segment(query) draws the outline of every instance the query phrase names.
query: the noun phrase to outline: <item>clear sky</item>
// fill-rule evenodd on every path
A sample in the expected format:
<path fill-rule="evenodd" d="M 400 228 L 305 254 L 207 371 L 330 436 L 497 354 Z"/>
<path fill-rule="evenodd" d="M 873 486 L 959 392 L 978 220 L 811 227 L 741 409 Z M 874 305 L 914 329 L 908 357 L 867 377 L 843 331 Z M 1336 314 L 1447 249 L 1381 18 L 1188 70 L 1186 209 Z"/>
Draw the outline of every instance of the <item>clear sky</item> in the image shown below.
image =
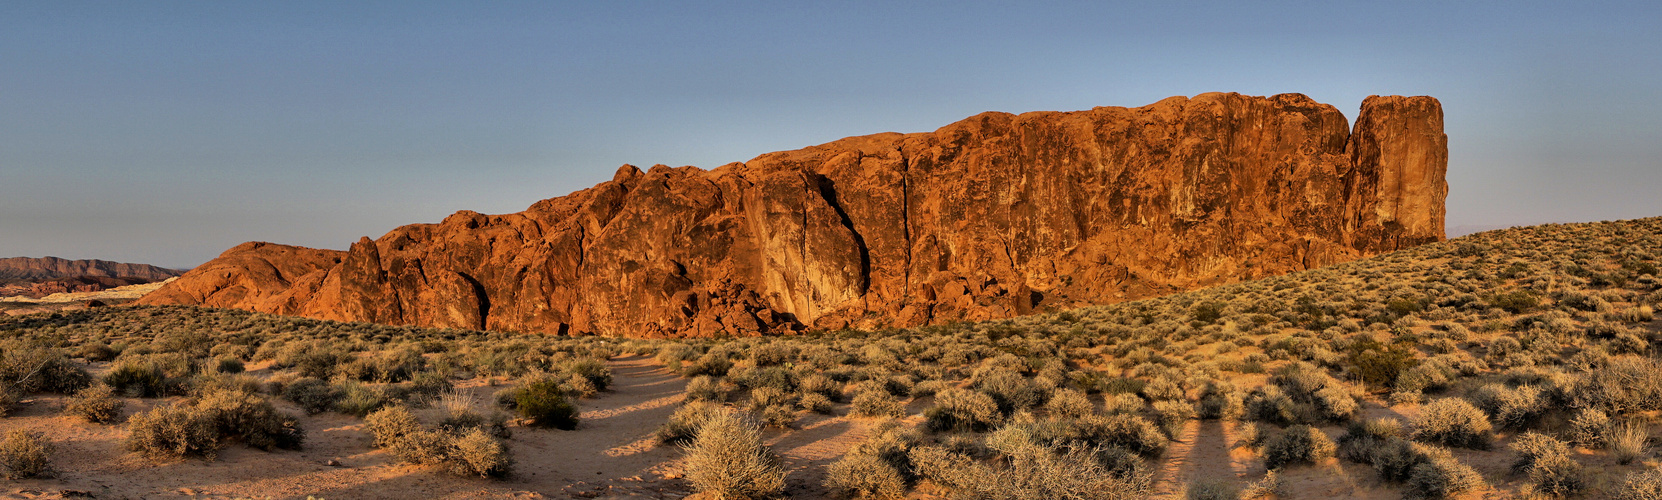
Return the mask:
<path fill-rule="evenodd" d="M 406 223 L 434 222 L 459 209 L 502 214 L 606 180 L 623 163 L 713 166 L 856 134 L 927 131 L 982 111 L 1078 110 L 1102 105 L 1139 106 L 1170 96 L 1225 90 L 1260 95 L 1301 91 L 1354 117 L 1369 94 L 1433 95 L 1443 102 L 1450 145 L 1448 227 L 1662 216 L 1662 2 L 1056 2 L 374 2 L 0 1 L 0 257 L 56 255 L 190 267 L 246 240 L 260 240 L 338 249 Z"/>

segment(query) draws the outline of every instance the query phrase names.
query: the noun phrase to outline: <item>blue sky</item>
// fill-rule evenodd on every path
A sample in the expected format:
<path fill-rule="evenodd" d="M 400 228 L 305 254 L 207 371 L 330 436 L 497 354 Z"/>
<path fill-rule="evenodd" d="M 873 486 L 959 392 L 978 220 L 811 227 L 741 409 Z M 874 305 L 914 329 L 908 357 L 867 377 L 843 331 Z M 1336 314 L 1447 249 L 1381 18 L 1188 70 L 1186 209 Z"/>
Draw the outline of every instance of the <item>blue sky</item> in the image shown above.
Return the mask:
<path fill-rule="evenodd" d="M 1498 2 L 1058 2 L 127 2 L 0 2 L 0 256 L 59 256 L 193 266 L 240 242 L 255 239 L 335 249 L 406 223 L 436 221 L 459 209 L 504 214 L 608 179 L 622 163 L 713 166 L 856 134 L 927 131 L 981 111 L 1075 110 L 1104 105 L 1139 106 L 1170 96 L 1225 90 L 1260 95 L 1299 91 L 1354 115 L 1369 94 L 1433 95 L 1443 102 L 1450 145 L 1448 227 L 1662 216 L 1662 4 Z"/>

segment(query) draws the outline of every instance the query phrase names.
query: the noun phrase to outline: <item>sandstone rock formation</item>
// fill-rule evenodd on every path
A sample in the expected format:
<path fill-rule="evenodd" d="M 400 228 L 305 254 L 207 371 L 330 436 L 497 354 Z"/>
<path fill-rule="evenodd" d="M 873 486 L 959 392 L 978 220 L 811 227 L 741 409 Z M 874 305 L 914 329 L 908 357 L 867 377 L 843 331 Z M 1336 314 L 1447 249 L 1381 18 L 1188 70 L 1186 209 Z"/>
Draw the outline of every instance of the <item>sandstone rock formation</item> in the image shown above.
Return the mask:
<path fill-rule="evenodd" d="M 903 326 L 1005 317 L 1045 308 L 1120 301 L 1315 267 L 1442 239 L 1447 152 L 1440 104 L 1431 97 L 1370 97 L 1365 101 L 1353 132 L 1337 109 L 1294 93 L 1264 97 L 1215 93 L 1171 98 L 1140 108 L 1102 107 L 1079 112 L 983 113 L 928 133 L 863 135 L 713 169 L 623 166 L 609 182 L 502 216 L 462 211 L 438 223 L 405 226 L 341 252 L 258 243 L 240 245 L 141 300 L 145 303 L 201 304 L 330 319 L 536 332 L 655 336 L 755 335 L 825 328 Z"/>

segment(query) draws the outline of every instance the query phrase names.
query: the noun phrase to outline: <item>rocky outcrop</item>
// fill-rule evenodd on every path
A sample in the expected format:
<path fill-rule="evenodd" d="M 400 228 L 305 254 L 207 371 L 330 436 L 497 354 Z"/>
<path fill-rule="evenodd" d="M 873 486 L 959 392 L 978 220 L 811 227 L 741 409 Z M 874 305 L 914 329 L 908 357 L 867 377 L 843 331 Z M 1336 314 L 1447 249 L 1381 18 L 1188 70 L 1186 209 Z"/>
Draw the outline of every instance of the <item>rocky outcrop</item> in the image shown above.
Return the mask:
<path fill-rule="evenodd" d="M 864 135 L 712 169 L 622 166 L 609 182 L 502 216 L 462 211 L 438 223 L 405 226 L 341 252 L 254 243 L 237 247 L 140 300 L 145 303 L 202 304 L 329 319 L 535 332 L 657 336 L 753 335 L 824 329 L 904 326 L 1005 317 L 1040 309 L 1121 301 L 1310 268 L 1442 239 L 1447 154 L 1440 105 L 1430 97 L 1369 97 L 1353 130 L 1338 110 L 1295 93 L 1264 97 L 1215 93 L 1167 99 L 1141 108 L 1102 107 L 1079 112 L 983 113 L 928 133 Z"/>

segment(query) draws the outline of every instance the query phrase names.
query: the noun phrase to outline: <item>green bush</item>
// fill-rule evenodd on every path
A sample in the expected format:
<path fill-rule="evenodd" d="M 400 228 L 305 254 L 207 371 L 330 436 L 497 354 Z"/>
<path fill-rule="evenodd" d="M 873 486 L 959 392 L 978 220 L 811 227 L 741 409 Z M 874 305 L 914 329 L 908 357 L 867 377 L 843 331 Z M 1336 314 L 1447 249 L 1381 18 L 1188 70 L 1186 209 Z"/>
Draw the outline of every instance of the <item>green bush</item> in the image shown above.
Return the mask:
<path fill-rule="evenodd" d="M 1336 450 L 1336 444 L 1319 430 L 1305 425 L 1297 425 L 1288 428 L 1279 435 L 1266 443 L 1263 453 L 1266 467 L 1270 469 L 1279 469 L 1287 465 L 1297 463 L 1317 463 L 1333 457 Z"/>
<path fill-rule="evenodd" d="M 55 447 L 40 434 L 20 429 L 13 429 L 7 433 L 4 439 L 0 441 L 0 475 L 9 480 L 15 480 L 50 476 L 52 471 L 49 458 Z"/>
<path fill-rule="evenodd" d="M 720 411 L 703 422 L 691 444 L 686 449 L 686 477 L 697 490 L 715 498 L 764 498 L 776 496 L 783 490 L 785 472 L 772 452 L 762 444 L 757 425 L 730 411 Z"/>
<path fill-rule="evenodd" d="M 1431 402 L 1422 407 L 1421 412 L 1411 423 L 1411 436 L 1414 440 L 1464 448 L 1487 449 L 1492 438 L 1490 422 L 1484 412 L 1463 399 L 1455 398 L 1443 398 Z"/>
<path fill-rule="evenodd" d="M 573 430 L 577 428 L 579 412 L 575 404 L 567 399 L 559 384 L 555 380 L 545 378 L 529 382 L 515 394 L 515 410 L 527 425 L 535 427 L 550 427 L 566 430 Z"/>
<path fill-rule="evenodd" d="M 302 378 L 284 386 L 282 393 L 284 398 L 294 403 L 309 415 L 315 415 L 333 409 L 336 403 L 342 396 L 341 392 L 326 381 L 314 378 Z"/>
<path fill-rule="evenodd" d="M 106 385 L 97 385 L 82 390 L 66 401 L 64 410 L 65 414 L 77 416 L 91 423 L 112 423 L 121 417 L 125 402 L 119 398 L 115 397 L 113 388 Z"/>

